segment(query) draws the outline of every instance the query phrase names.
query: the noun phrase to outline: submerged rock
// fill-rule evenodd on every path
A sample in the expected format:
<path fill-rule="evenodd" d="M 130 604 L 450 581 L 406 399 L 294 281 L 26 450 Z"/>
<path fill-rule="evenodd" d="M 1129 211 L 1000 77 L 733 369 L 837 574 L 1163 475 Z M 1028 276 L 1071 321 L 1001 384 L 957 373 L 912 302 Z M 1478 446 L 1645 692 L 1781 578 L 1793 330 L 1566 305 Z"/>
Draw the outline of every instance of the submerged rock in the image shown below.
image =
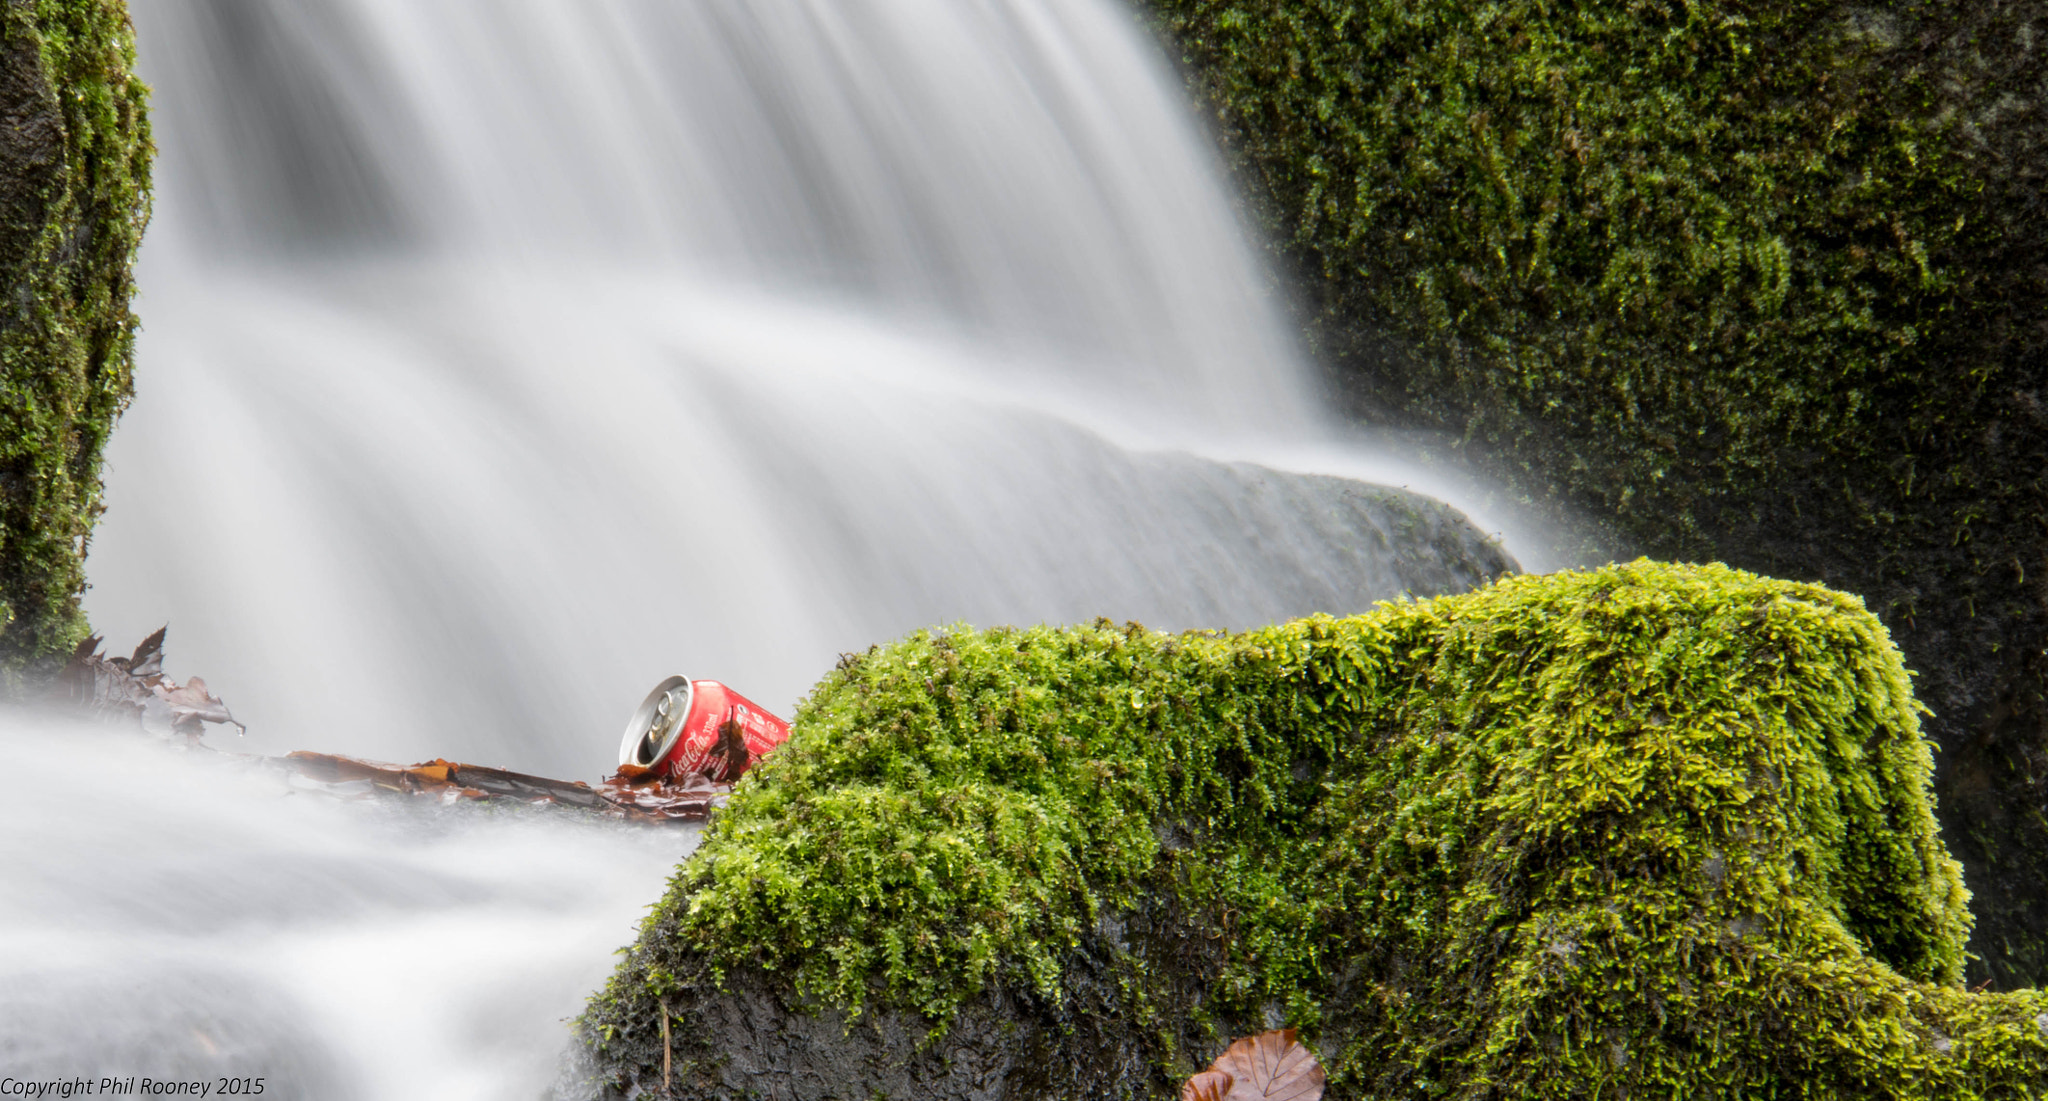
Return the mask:
<path fill-rule="evenodd" d="M 1807 1097 L 1938 1097 L 2048 1089 L 2047 995 L 1961 991 L 1967 895 L 1930 814 L 1928 748 L 1899 655 L 1855 597 L 1730 570 L 1640 563 L 1585 573 L 1513 578 L 1476 592 L 1235 634 L 1164 635 L 1134 625 L 928 632 L 845 659 L 800 708 L 791 742 L 745 781 L 580 1023 L 585 1060 L 574 1093 L 608 1097 L 1163 1097 L 1240 1033 L 1296 1026 L 1328 1066 L 1332 1096 L 1741 1096 L 1796 1079 Z"/>

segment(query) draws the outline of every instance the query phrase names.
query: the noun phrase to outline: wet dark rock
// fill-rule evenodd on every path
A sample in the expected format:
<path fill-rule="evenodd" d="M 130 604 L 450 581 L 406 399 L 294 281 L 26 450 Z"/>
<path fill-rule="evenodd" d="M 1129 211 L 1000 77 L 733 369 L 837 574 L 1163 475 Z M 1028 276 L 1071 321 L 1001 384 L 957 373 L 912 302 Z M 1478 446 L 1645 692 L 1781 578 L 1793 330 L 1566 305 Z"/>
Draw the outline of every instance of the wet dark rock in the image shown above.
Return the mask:
<path fill-rule="evenodd" d="M 11 294 L 21 280 L 22 268 L 45 228 L 64 168 L 62 118 L 54 91 L 46 77 L 37 41 L 6 21 L 0 21 L 0 285 Z M 9 311 L 0 311 L 0 326 L 5 326 Z"/>
<path fill-rule="evenodd" d="M 600 1058 L 584 1052 L 562 1094 L 617 1099 L 661 1096 L 660 1071 L 667 1057 L 676 1096 L 723 1099 L 778 1098 L 794 1101 L 883 1097 L 965 1101 L 1040 1101 L 1045 1098 L 1140 1098 L 1172 1093 L 1187 1071 L 1166 1072 L 1178 1051 L 1220 1051 L 1230 1038 L 1185 1016 L 1175 1025 L 1155 1030 L 1133 1028 L 1124 991 L 1136 980 L 1169 1004 L 1197 1007 L 1224 960 L 1219 939 L 1209 922 L 1194 928 L 1151 906 L 1114 918 L 1117 936 L 1091 935 L 1067 954 L 1062 1005 L 1015 986 L 994 987 L 967 1001 L 943 1032 L 920 1013 L 883 1006 L 852 1017 L 844 1010 L 804 1003 L 783 977 L 754 968 L 731 973 L 721 989 L 702 957 L 680 965 L 689 976 L 665 1002 L 674 1023 L 664 1052 L 657 1001 L 637 1004 Z M 1247 1033 L 1258 1028 L 1249 1018 L 1226 1025 Z"/>

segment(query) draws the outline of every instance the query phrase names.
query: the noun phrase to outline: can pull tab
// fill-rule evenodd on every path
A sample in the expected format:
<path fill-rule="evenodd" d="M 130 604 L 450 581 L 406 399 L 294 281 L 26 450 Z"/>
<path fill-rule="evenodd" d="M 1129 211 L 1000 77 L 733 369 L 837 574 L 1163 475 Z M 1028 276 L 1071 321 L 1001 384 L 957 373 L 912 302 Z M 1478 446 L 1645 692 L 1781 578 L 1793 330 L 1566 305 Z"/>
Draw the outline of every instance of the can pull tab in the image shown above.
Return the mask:
<path fill-rule="evenodd" d="M 654 715 L 636 752 L 635 762 L 646 765 L 652 765 L 674 723 L 674 712 L 675 698 L 673 692 L 664 692 L 656 705 Z"/>

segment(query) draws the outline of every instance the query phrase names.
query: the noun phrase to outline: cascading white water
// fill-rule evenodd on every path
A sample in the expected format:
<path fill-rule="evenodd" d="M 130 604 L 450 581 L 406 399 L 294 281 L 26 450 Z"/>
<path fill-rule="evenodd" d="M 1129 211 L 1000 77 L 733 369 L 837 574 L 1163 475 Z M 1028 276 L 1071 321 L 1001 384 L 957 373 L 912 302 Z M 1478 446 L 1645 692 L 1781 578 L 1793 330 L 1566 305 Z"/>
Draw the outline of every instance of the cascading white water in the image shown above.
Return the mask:
<path fill-rule="evenodd" d="M 836 657 L 927 623 L 1136 619 L 1163 627 L 1246 626 L 1316 610 L 1356 611 L 1402 587 L 1321 530 L 1326 501 L 1243 515 L 1247 481 L 1171 450 L 1242 460 L 1326 441 L 1306 380 L 1171 72 L 1129 16 L 1104 0 L 154 0 L 135 9 L 162 153 L 157 212 L 142 269 L 139 397 L 111 446 L 109 509 L 91 553 L 93 623 L 121 640 L 170 621 L 173 666 L 205 672 L 269 750 L 312 746 L 387 758 L 450 755 L 581 777 L 603 770 L 612 728 L 651 683 L 676 670 L 729 681 L 786 708 Z"/>
<path fill-rule="evenodd" d="M 253 730 L 241 749 L 313 748 L 405 761 L 441 756 L 589 779 L 606 771 L 619 725 L 648 686 L 671 672 L 718 678 L 786 710 L 837 655 L 930 623 L 1138 619 L 1160 627 L 1245 626 L 1312 611 L 1355 612 L 1412 584 L 1383 545 L 1389 530 L 1352 482 L 1276 473 L 1274 467 L 1425 485 L 1418 475 L 1344 443 L 1326 424 L 1173 75 L 1137 23 L 1108 0 L 150 0 L 133 4 L 161 153 L 156 214 L 141 269 L 139 393 L 108 454 L 109 508 L 90 555 L 92 622 L 122 644 L 168 620 L 172 673 L 203 673 Z M 59 799 L 22 810 L 68 841 L 0 849 L 0 878 L 40 885 L 0 914 L 10 944 L 0 968 L 32 992 L 5 1003 L 43 1067 L 105 1065 L 81 1033 L 129 975 L 142 991 L 115 1020 L 133 1074 L 172 1020 L 178 1065 L 295 1067 L 304 1095 L 505 1096 L 495 1024 L 465 1033 L 447 1021 L 493 1008 L 519 1037 L 576 1009 L 542 895 L 587 939 L 623 942 L 676 845 L 486 821 L 416 845 L 332 812 L 205 787 L 77 812 Z M 405 1013 L 436 1020 L 432 1052 L 373 995 L 352 960 L 438 992 Z M 504 965 L 436 969 L 441 934 L 495 945 Z M 157 887 L 121 903 L 70 869 L 98 863 Z M 210 905 L 156 916 L 146 900 L 195 892 Z M 50 751 L 17 736 L 9 754 L 51 771 Z M 51 915 L 72 904 L 90 916 L 75 933 Z M 422 860 L 455 877 L 421 888 Z"/>
<path fill-rule="evenodd" d="M 162 0 L 139 14 L 166 150 L 153 252 L 189 259 L 349 253 L 572 265 L 789 289 L 795 281 L 850 297 L 858 308 L 971 326 L 977 344 L 1029 353 L 1028 373 L 1064 379 L 1106 400 L 1287 430 L 1306 410 L 1299 367 L 1256 292 L 1256 276 L 1196 134 L 1151 48 L 1113 5 L 1092 1 L 893 0 L 882 2 L 563 0 L 324 3 Z M 583 327 L 586 293 L 560 303 L 553 328 Z"/>

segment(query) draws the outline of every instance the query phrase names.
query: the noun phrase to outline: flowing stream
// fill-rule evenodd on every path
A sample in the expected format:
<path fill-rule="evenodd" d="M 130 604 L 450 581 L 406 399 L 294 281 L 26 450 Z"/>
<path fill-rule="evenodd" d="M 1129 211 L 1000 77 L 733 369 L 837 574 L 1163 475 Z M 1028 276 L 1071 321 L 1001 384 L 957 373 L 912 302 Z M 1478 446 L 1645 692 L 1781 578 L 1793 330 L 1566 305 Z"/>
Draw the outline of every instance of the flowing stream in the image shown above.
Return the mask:
<path fill-rule="evenodd" d="M 1369 484 L 1405 485 L 1461 503 L 1485 532 L 1502 532 L 1457 486 L 1382 454 L 1328 422 L 1204 136 L 1156 42 L 1112 0 L 147 0 L 133 5 L 160 151 L 156 212 L 141 266 L 139 392 L 108 453 L 109 508 L 92 548 L 87 611 L 118 649 L 167 621 L 170 673 L 203 674 L 252 730 L 213 743 L 268 754 L 304 747 L 406 762 L 440 756 L 588 780 L 608 772 L 620 723 L 650 685 L 671 672 L 721 679 L 785 714 L 838 655 L 928 624 L 1134 619 L 1165 628 L 1240 627 L 1470 583 L 1474 533 L 1451 514 Z M 15 725 L 0 744 L 21 775 L 58 777 L 82 754 L 113 763 L 90 800 L 50 795 L 9 806 L 0 878 L 28 886 L 0 902 L 1 1056 L 49 1075 L 272 1074 L 271 1096 L 538 1096 L 582 996 L 595 986 L 690 837 L 573 827 L 557 821 L 384 813 L 285 793 L 277 779 L 84 732 Z"/>

